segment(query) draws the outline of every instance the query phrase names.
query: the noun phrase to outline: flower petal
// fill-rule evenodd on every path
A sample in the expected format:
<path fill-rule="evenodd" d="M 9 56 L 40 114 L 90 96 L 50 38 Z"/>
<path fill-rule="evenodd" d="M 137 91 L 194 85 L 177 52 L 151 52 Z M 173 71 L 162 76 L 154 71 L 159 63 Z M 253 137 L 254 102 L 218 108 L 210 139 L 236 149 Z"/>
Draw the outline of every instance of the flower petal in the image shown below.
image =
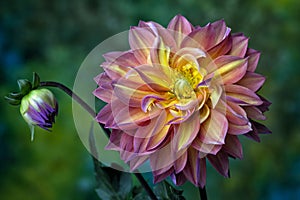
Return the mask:
<path fill-rule="evenodd" d="M 251 72 L 254 72 L 257 66 L 260 56 L 260 52 L 253 49 L 248 48 L 247 53 L 246 51 L 246 56 L 249 56 L 248 63 L 248 68 L 247 70 Z"/>
<path fill-rule="evenodd" d="M 245 87 L 237 85 L 225 85 L 226 97 L 227 100 L 238 104 L 243 106 L 254 105 L 260 105 L 263 103 L 261 99 L 251 90 Z"/>
<path fill-rule="evenodd" d="M 172 180 L 174 184 L 179 186 L 184 184 L 186 182 L 186 178 L 183 172 L 181 172 L 177 174 L 173 173 L 171 175 L 171 180 Z"/>
<path fill-rule="evenodd" d="M 152 46 L 154 42 L 155 37 L 147 28 L 133 27 L 132 27 L 129 32 L 129 43 L 132 50 L 134 50 L 134 53 L 136 58 L 139 62 L 141 64 L 147 64 L 148 57 L 150 53 L 150 49 Z"/>
<path fill-rule="evenodd" d="M 264 84 L 265 80 L 265 77 L 259 74 L 252 72 L 247 72 L 243 78 L 239 81 L 238 80 L 237 84 L 245 87 L 250 89 L 251 90 L 255 92 L 260 89 L 260 87 Z"/>
<path fill-rule="evenodd" d="M 222 55 L 228 54 L 227 53 L 231 50 L 229 49 L 232 49 L 232 39 L 230 35 L 226 37 L 219 43 L 219 44 L 213 47 L 208 50 L 208 54 L 210 55 L 211 59 L 214 59 Z"/>
<path fill-rule="evenodd" d="M 159 116 L 149 121 L 151 121 L 148 125 L 144 126 L 140 126 L 136 131 L 133 136 L 134 136 L 133 142 L 134 148 L 134 152 L 136 153 L 145 151 L 147 146 L 150 139 L 150 137 L 152 137 L 159 133 L 162 129 L 163 127 L 166 123 L 167 115 L 165 111 L 162 111 Z"/>
<path fill-rule="evenodd" d="M 190 116 L 187 120 L 181 123 L 175 133 L 174 139 L 172 140 L 173 144 L 173 147 L 175 151 L 179 151 L 189 146 L 197 135 L 199 131 L 200 125 L 199 120 L 200 122 L 200 116 L 198 112 L 195 112 L 194 114 Z"/>
<path fill-rule="evenodd" d="M 247 68 L 247 58 L 242 59 L 238 57 L 226 55 L 225 56 L 221 56 L 216 59 L 207 66 L 207 70 L 213 73 L 214 73 L 214 77 L 221 83 L 226 84 L 230 84 L 234 83 L 238 81 L 245 75 Z"/>
<path fill-rule="evenodd" d="M 263 115 L 262 111 L 258 108 L 254 106 L 248 106 L 244 108 L 247 113 L 247 116 L 252 119 L 259 120 L 266 120 L 266 116 Z"/>
<path fill-rule="evenodd" d="M 249 123 L 249 121 L 247 117 L 247 114 L 243 108 L 242 108 L 238 105 L 229 101 L 225 102 L 227 103 L 224 102 L 226 107 L 226 116 L 229 122 L 233 123 L 234 124 L 241 125 L 245 125 Z"/>
<path fill-rule="evenodd" d="M 235 135 L 239 135 L 247 133 L 252 130 L 251 125 L 251 123 L 250 122 L 244 125 L 238 125 L 230 122 L 228 125 L 228 134 Z"/>
<path fill-rule="evenodd" d="M 207 157 L 209 161 L 212 165 L 219 173 L 225 177 L 229 178 L 229 161 L 228 157 L 226 153 L 222 151 L 221 151 L 216 155 L 208 155 Z"/>
<path fill-rule="evenodd" d="M 140 124 L 147 121 L 152 119 L 159 115 L 162 111 L 159 109 L 155 108 L 150 111 L 146 113 L 144 113 L 140 108 L 126 107 L 126 105 L 123 109 L 115 110 L 114 106 L 112 106 L 114 118 L 114 122 L 115 122 L 112 126 L 107 128 L 114 128 L 124 130 L 128 130 L 140 127 Z"/>
<path fill-rule="evenodd" d="M 103 56 L 107 61 L 110 65 L 117 65 L 125 67 L 132 66 L 136 66 L 140 65 L 133 52 L 133 51 L 129 50 L 131 51 L 119 52 L 110 52 L 103 55 Z"/>
<path fill-rule="evenodd" d="M 173 31 L 173 37 L 174 37 L 176 42 L 179 47 L 184 37 L 190 33 L 193 29 L 193 27 L 189 21 L 184 17 L 180 15 L 177 15 L 171 20 L 167 28 Z"/>
<path fill-rule="evenodd" d="M 140 21 L 138 26 L 141 27 L 147 28 L 150 31 L 157 37 L 161 37 L 162 40 L 164 44 L 170 48 L 172 52 L 176 51 L 176 42 L 173 36 L 173 32 L 165 28 L 159 24 L 154 22 L 146 22 Z"/>
<path fill-rule="evenodd" d="M 124 77 L 118 80 L 117 82 L 113 83 L 113 87 L 114 89 L 113 94 L 117 97 L 126 105 L 133 107 L 141 107 L 142 100 L 145 96 L 150 95 L 155 95 L 154 91 L 136 75 L 137 76 Z"/>
<path fill-rule="evenodd" d="M 159 182 L 160 182 L 165 179 L 169 176 L 175 171 L 173 170 L 175 169 L 171 168 L 166 171 L 162 173 L 156 173 L 156 171 L 153 171 L 153 180 L 154 178 L 153 183 L 155 184 Z"/>
<path fill-rule="evenodd" d="M 130 160 L 130 171 L 134 171 L 144 163 L 149 157 L 150 156 L 140 156 L 138 157 L 133 158 L 135 159 Z"/>
<path fill-rule="evenodd" d="M 230 29 L 226 27 L 224 20 L 220 20 L 211 24 L 209 24 L 204 27 L 200 27 L 191 32 L 182 42 L 181 47 L 191 47 L 200 48 L 204 50 L 208 50 L 210 49 L 219 43 L 230 33 Z"/>
<path fill-rule="evenodd" d="M 180 157 L 174 162 L 174 167 L 175 173 L 178 173 L 182 171 L 186 165 L 187 161 L 187 157 L 188 157 L 187 151 L 184 151 Z"/>
<path fill-rule="evenodd" d="M 237 158 L 242 159 L 243 157 L 242 145 L 241 144 L 237 136 L 233 135 L 227 135 L 225 141 L 225 145 L 223 145 L 222 150 L 223 150 L 228 154 L 234 158 Z"/>
<path fill-rule="evenodd" d="M 237 56 L 243 58 L 245 55 L 247 50 L 248 42 L 249 39 L 242 34 L 234 34 L 232 37 L 232 47 L 230 53 L 229 51 L 229 55 Z"/>
<path fill-rule="evenodd" d="M 226 118 L 223 114 L 216 110 L 215 109 L 211 109 L 209 118 L 201 125 L 200 130 L 200 139 L 203 143 L 220 145 L 224 144 L 224 142 L 226 134 L 228 127 L 228 122 Z"/>
<path fill-rule="evenodd" d="M 141 79 L 151 88 L 155 91 L 161 92 L 165 92 L 170 90 L 170 85 L 172 82 L 173 72 L 171 68 L 169 67 L 165 67 L 161 65 L 152 66 L 146 65 L 142 65 L 132 69 L 137 72 Z"/>
<path fill-rule="evenodd" d="M 177 159 L 174 159 L 174 154 L 172 150 L 171 145 L 166 145 L 165 147 L 160 149 L 156 151 L 152 154 L 150 156 L 150 161 L 151 169 L 153 170 L 153 174 L 154 172 L 159 174 L 164 172 L 170 168 L 173 164 L 173 162 Z"/>
<path fill-rule="evenodd" d="M 191 148 L 189 148 L 188 151 L 188 158 L 186 166 L 183 171 L 184 174 L 189 181 L 196 185 L 199 185 L 200 173 L 201 169 L 200 168 L 200 158 L 198 157 L 198 153 L 195 149 Z"/>
<path fill-rule="evenodd" d="M 113 129 L 112 130 L 112 131 L 110 135 L 109 142 L 106 146 L 105 149 L 108 150 L 114 150 L 119 151 L 121 150 L 120 145 L 121 135 L 122 137 L 122 132 L 121 130 Z"/>
<path fill-rule="evenodd" d="M 168 125 L 165 125 L 161 131 L 152 137 L 151 137 L 147 147 L 147 150 L 150 151 L 156 149 L 160 146 L 163 146 L 165 142 L 166 141 L 164 141 L 166 137 L 172 135 L 173 133 L 173 128 L 169 128 L 172 126 Z"/>
<path fill-rule="evenodd" d="M 222 147 L 222 145 L 208 144 L 201 142 L 201 141 L 200 137 L 196 137 L 193 142 L 192 145 L 192 147 L 196 149 L 200 152 L 206 154 L 211 154 L 216 155 L 218 152 Z"/>

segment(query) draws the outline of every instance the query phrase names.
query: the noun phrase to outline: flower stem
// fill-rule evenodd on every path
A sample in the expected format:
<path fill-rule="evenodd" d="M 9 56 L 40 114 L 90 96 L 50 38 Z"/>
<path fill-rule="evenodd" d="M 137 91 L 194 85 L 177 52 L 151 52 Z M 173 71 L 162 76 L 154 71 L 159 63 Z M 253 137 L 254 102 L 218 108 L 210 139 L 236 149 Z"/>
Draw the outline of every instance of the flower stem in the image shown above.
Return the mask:
<path fill-rule="evenodd" d="M 76 94 L 70 89 L 66 86 L 60 83 L 51 81 L 43 81 L 45 82 L 40 82 L 40 86 L 53 87 L 59 88 L 72 98 L 79 104 L 93 117 L 97 116 L 96 115 L 93 109 L 84 101 Z M 134 173 L 134 174 L 139 181 L 140 183 L 147 193 L 152 200 L 157 200 L 157 198 L 156 196 L 144 178 L 141 173 Z M 105 132 L 108 138 L 110 136 L 110 132 L 109 130 L 105 128 L 103 124 L 99 123 L 99 124 Z M 94 165 L 96 165 L 96 163 L 93 156 L 92 156 L 94 161 Z M 97 166 L 94 167 L 97 168 Z"/>
<path fill-rule="evenodd" d="M 207 200 L 207 195 L 205 185 L 203 188 L 199 187 L 198 186 L 200 198 L 202 200 Z"/>

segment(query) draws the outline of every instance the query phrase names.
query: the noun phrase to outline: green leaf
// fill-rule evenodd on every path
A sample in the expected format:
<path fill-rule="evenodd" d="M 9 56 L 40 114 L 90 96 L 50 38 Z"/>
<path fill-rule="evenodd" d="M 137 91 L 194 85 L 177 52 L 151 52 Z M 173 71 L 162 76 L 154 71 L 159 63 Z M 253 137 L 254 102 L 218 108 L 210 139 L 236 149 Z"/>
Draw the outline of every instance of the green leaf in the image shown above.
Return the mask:
<path fill-rule="evenodd" d="M 21 100 L 23 96 L 20 92 L 12 92 L 8 94 L 8 97 L 18 100 Z"/>
<path fill-rule="evenodd" d="M 12 105 L 19 105 L 21 102 L 22 101 L 8 96 L 6 96 L 4 97 L 7 102 Z"/>
<path fill-rule="evenodd" d="M 33 79 L 32 84 L 33 86 L 32 87 L 33 89 L 37 89 L 38 88 L 40 83 L 40 79 L 39 75 L 35 72 L 33 72 Z"/>
<path fill-rule="evenodd" d="M 170 200 L 168 199 L 177 200 L 185 200 L 184 196 L 182 195 L 183 191 L 181 190 L 176 189 L 176 188 L 166 181 L 164 181 L 159 183 L 154 187 L 154 191 L 157 196 L 160 200 Z"/>
<path fill-rule="evenodd" d="M 32 88 L 32 86 L 30 82 L 28 80 L 24 79 L 21 79 L 17 81 L 18 83 L 21 94 L 24 96 L 29 93 Z"/>
<path fill-rule="evenodd" d="M 93 160 L 97 186 L 96 191 L 99 197 L 103 200 L 123 200 L 132 199 L 132 193 L 133 187 L 131 175 L 127 173 L 113 169 L 114 168 L 107 167 L 100 163 L 95 157 L 98 157 L 97 149 L 96 149 L 94 136 L 93 131 L 93 123 L 90 130 L 90 132 L 89 143 L 92 154 L 94 155 Z"/>

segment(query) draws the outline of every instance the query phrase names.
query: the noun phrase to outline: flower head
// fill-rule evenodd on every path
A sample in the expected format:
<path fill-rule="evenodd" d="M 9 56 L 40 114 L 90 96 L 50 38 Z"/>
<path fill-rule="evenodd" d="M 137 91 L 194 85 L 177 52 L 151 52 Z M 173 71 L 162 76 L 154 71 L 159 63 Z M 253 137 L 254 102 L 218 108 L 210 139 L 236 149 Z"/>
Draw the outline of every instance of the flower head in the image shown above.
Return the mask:
<path fill-rule="evenodd" d="M 42 88 L 43 89 L 38 89 L 30 91 L 27 95 L 23 97 L 21 101 L 20 112 L 24 119 L 29 125 L 30 126 L 34 126 L 36 125 L 46 130 L 52 129 L 52 125 L 55 121 L 55 117 L 58 113 L 58 105 L 56 100 L 54 96 L 50 90 Z"/>
<path fill-rule="evenodd" d="M 27 122 L 31 130 L 31 140 L 33 140 L 34 134 L 34 126 L 38 126 L 44 129 L 49 131 L 55 121 L 55 117 L 58 113 L 58 104 L 53 94 L 50 90 L 44 88 L 40 89 L 38 88 L 39 84 L 39 79 L 38 75 L 34 72 L 33 85 L 27 80 L 24 79 L 18 80 L 20 90 L 19 94 L 14 92 L 9 94 L 6 98 L 10 104 L 15 105 L 20 105 L 20 112 L 25 121 Z"/>
<path fill-rule="evenodd" d="M 245 135 L 255 140 L 259 140 L 258 133 L 270 133 L 267 128 L 255 120 L 266 120 L 263 114 L 271 103 L 257 94 L 266 79 L 255 71 L 260 54 L 258 51 L 248 48 L 248 38 L 241 34 L 233 34 L 223 20 L 211 23 L 203 27 L 197 26 L 192 26 L 188 20 L 182 16 L 176 15 L 166 28 L 154 22 L 140 22 L 138 26 L 130 28 L 129 37 L 129 42 L 131 49 L 125 52 L 111 52 L 104 55 L 105 61 L 102 65 L 104 72 L 95 78 L 99 86 L 94 92 L 95 96 L 108 104 L 97 115 L 96 120 L 112 130 L 109 143 L 106 148 L 119 151 L 122 159 L 130 164 L 132 171 L 149 159 L 155 182 L 159 182 L 170 175 L 175 184 L 180 185 L 187 180 L 198 186 L 204 186 L 206 178 L 206 159 L 225 177 L 229 176 L 229 161 L 227 157 L 242 158 L 242 147 L 237 135 Z"/>

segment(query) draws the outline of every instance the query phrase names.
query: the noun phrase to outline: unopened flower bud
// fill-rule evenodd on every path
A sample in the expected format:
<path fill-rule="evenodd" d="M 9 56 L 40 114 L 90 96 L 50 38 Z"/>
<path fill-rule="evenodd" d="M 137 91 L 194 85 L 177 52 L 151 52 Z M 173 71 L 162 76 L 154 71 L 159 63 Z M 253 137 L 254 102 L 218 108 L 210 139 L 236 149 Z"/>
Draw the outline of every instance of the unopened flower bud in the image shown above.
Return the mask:
<path fill-rule="evenodd" d="M 55 121 L 55 117 L 58 113 L 58 105 L 56 100 L 53 94 L 50 90 L 42 88 L 43 89 L 38 89 L 30 91 L 27 95 L 23 97 L 21 101 L 20 112 L 26 122 L 28 123 L 32 130 L 32 140 L 33 138 L 33 126 L 38 126 L 46 130 L 48 130 L 53 127 L 52 126 Z"/>
<path fill-rule="evenodd" d="M 53 94 L 50 90 L 44 88 L 40 89 L 40 77 L 35 73 L 33 73 L 33 81 L 31 82 L 25 79 L 18 80 L 18 83 L 20 91 L 16 92 L 9 93 L 5 98 L 11 105 L 19 105 L 21 104 L 20 108 L 20 112 L 23 117 L 28 124 L 31 130 L 31 140 L 33 140 L 34 132 L 34 126 L 38 126 L 44 129 L 49 131 L 55 121 L 55 117 L 58 113 L 58 105 L 56 100 Z"/>

